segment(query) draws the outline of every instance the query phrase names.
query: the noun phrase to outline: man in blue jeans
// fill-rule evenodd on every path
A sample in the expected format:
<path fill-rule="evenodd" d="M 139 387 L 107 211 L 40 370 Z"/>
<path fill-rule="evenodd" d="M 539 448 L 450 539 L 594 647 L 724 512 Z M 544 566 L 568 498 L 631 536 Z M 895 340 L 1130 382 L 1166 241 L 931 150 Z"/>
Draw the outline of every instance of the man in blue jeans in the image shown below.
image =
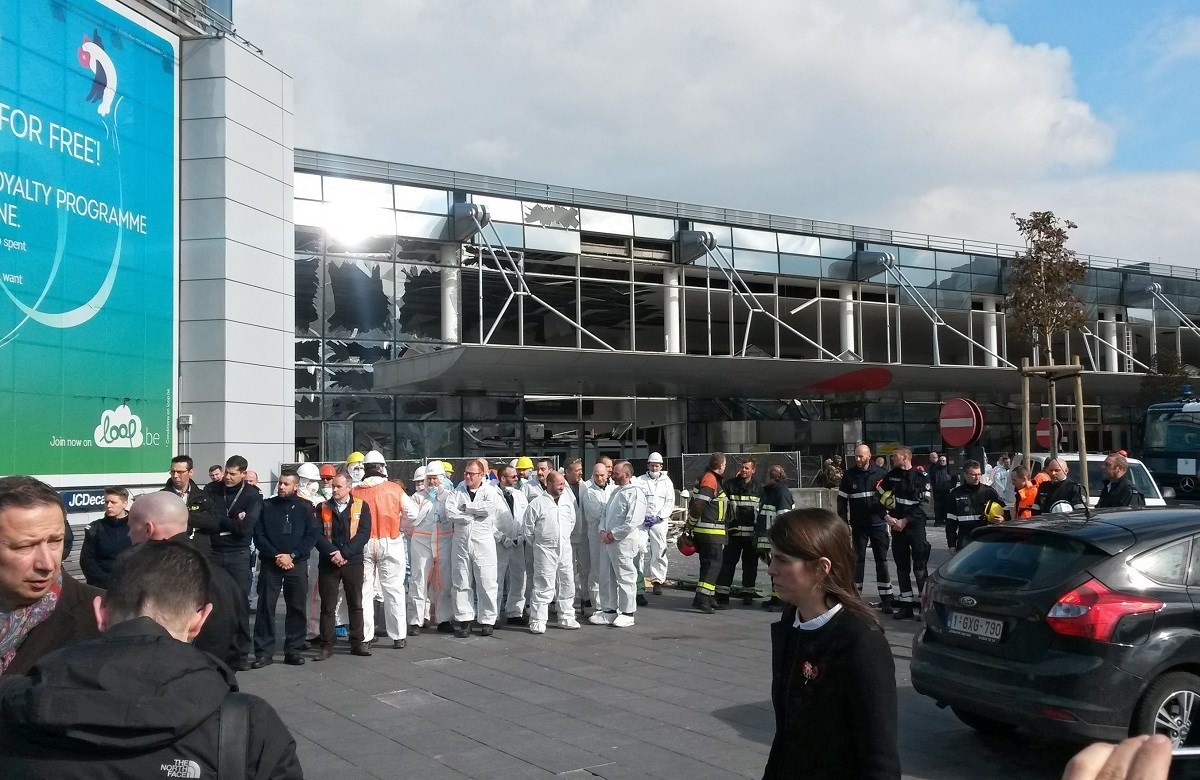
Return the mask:
<path fill-rule="evenodd" d="M 248 460 L 235 454 L 227 460 L 222 483 L 210 483 L 206 490 L 219 523 L 218 533 L 211 539 L 210 563 L 227 571 L 238 585 L 242 595 L 238 608 L 239 628 L 235 644 L 242 658 L 234 667 L 235 671 L 245 671 L 251 667 L 247 658 L 252 651 L 249 621 L 249 587 L 252 565 L 250 554 L 250 544 L 262 511 L 262 496 L 258 487 L 245 481 Z"/>

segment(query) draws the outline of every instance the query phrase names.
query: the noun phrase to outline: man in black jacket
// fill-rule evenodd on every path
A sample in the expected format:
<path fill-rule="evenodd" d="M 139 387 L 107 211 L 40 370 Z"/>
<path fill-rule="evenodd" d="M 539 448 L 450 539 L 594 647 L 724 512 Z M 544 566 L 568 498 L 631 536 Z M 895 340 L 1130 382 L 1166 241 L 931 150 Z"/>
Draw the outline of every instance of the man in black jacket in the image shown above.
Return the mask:
<path fill-rule="evenodd" d="M 218 518 L 213 510 L 210 498 L 193 480 L 193 461 L 189 456 L 181 455 L 172 458 L 170 466 L 170 477 L 162 490 L 172 492 L 182 497 L 187 505 L 189 514 L 188 521 L 189 537 L 194 547 L 207 557 L 211 551 L 211 537 L 219 532 Z"/>
<path fill-rule="evenodd" d="M 142 777 L 218 777 L 218 766 L 231 758 L 221 753 L 222 706 L 238 688 L 231 670 L 187 643 L 198 634 L 208 614 L 208 569 L 201 555 L 183 543 L 149 542 L 127 552 L 115 566 L 111 587 L 93 609 L 102 631 L 98 637 L 71 645 L 41 659 L 27 677 L 7 678 L 0 686 L 0 762 L 6 777 L 65 780 L 103 776 Z M 291 734 L 271 706 L 257 697 L 240 694 L 248 708 L 245 731 L 237 745 L 244 754 L 244 767 L 230 776 L 291 779 L 303 777 Z"/>
<path fill-rule="evenodd" d="M 103 516 L 89 524 L 85 530 L 79 563 L 88 584 L 102 589 L 107 588 L 110 575 L 116 560 L 120 553 L 132 546 L 129 534 L 128 518 L 129 492 L 125 487 L 113 486 L 105 488 L 105 510 Z"/>
<path fill-rule="evenodd" d="M 716 582 L 716 602 L 718 610 L 729 604 L 735 570 L 740 560 L 742 567 L 742 596 L 744 604 L 749 605 L 753 603 L 758 564 L 756 535 L 755 531 L 762 490 L 762 484 L 755 475 L 756 463 L 752 456 L 742 461 L 737 473 L 724 483 L 724 490 L 728 498 L 727 529 L 727 540 L 722 553 L 722 561 Z"/>
<path fill-rule="evenodd" d="M 1105 481 L 1096 505 L 1096 509 L 1120 507 L 1139 506 L 1144 504 L 1144 499 L 1134 486 L 1128 472 L 1128 460 L 1122 455 L 1114 452 L 1105 459 L 1103 466 Z"/>
<path fill-rule="evenodd" d="M 1068 478 L 1068 465 L 1063 458 L 1054 458 L 1047 461 L 1045 471 L 1050 478 L 1039 485 L 1031 511 L 1033 516 L 1037 516 L 1059 512 L 1066 512 L 1086 510 L 1087 506 L 1081 487 L 1078 483 Z"/>
<path fill-rule="evenodd" d="M 892 614 L 892 587 L 887 561 L 889 535 L 883 507 L 879 503 L 879 487 L 885 475 L 884 471 L 875 466 L 869 446 L 860 443 L 855 449 L 855 465 L 845 472 L 838 490 L 838 513 L 850 526 L 853 539 L 855 556 L 855 583 L 859 593 L 863 590 L 865 579 L 866 554 L 869 545 L 873 555 L 881 611 L 885 614 Z"/>
<path fill-rule="evenodd" d="M 249 464 L 243 456 L 233 455 L 226 462 L 223 482 L 210 484 L 206 489 L 218 519 L 219 531 L 212 539 L 212 548 L 209 558 L 210 562 L 228 572 L 241 589 L 237 646 L 243 656 L 249 656 L 252 650 L 249 622 L 249 594 L 252 566 L 249 547 L 262 510 L 262 496 L 258 487 L 247 483 L 244 476 Z M 238 671 L 249 669 L 249 661 L 244 658 L 233 667 Z"/>
<path fill-rule="evenodd" d="M 281 588 L 286 602 L 284 660 L 289 665 L 305 664 L 301 652 L 306 643 L 306 623 L 305 604 L 308 587 L 307 560 L 318 535 L 317 523 L 312 503 L 298 494 L 299 478 L 293 469 L 281 472 L 278 483 L 278 495 L 264 500 L 262 516 L 253 536 L 259 557 L 258 602 L 254 630 L 255 660 L 251 668 L 261 668 L 272 663 L 276 644 L 275 625 L 275 611 Z"/>
<path fill-rule="evenodd" d="M 210 564 L 209 600 L 213 606 L 212 612 L 193 643 L 195 647 L 211 654 L 237 671 L 245 671 L 240 667 L 243 657 L 236 645 L 238 626 L 238 603 L 245 604 L 244 592 L 227 572 Z M 165 490 L 140 496 L 133 504 L 129 517 L 130 537 L 135 545 L 151 540 L 183 542 L 201 553 L 188 529 L 188 514 L 185 505 L 176 497 Z"/>
<path fill-rule="evenodd" d="M 364 551 L 371 534 L 371 519 L 369 507 L 363 500 L 351 496 L 351 476 L 345 472 L 340 472 L 333 479 L 333 497 L 321 505 L 319 519 L 322 532 L 315 544 L 321 556 L 318 565 L 318 586 L 321 603 L 319 644 L 320 650 L 315 660 L 322 661 L 331 657 L 334 638 L 334 623 L 339 586 L 344 589 L 349 616 L 349 638 L 352 654 L 358 656 L 371 656 L 365 644 L 362 596 L 364 569 Z"/>
<path fill-rule="evenodd" d="M 980 462 L 968 459 L 963 465 L 962 482 L 950 492 L 946 529 L 948 546 L 951 551 L 960 551 L 969 540 L 972 533 L 989 522 L 988 509 L 996 504 L 1001 518 L 1004 505 L 999 493 L 991 486 L 981 483 L 982 469 Z"/>
<path fill-rule="evenodd" d="M 881 488 L 881 502 L 885 509 L 884 519 L 891 531 L 891 541 L 899 588 L 898 608 L 893 616 L 897 620 L 914 618 L 919 607 L 919 597 L 927 578 L 927 566 L 931 548 L 926 535 L 927 516 L 922 505 L 929 490 L 927 475 L 912 466 L 912 450 L 906 446 L 899 446 L 891 454 L 893 467 L 884 477 Z"/>

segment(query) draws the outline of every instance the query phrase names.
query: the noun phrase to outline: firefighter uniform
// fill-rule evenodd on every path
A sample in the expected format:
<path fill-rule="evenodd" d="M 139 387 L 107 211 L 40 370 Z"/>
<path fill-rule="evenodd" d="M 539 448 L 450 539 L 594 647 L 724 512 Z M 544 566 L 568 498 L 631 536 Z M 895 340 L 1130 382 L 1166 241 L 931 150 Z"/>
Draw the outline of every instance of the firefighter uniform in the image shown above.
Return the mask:
<path fill-rule="evenodd" d="M 923 507 L 923 501 L 930 489 L 926 474 L 915 468 L 904 469 L 895 466 L 885 476 L 880 487 L 881 498 L 887 512 L 898 521 L 891 527 L 891 539 L 899 589 L 898 608 L 894 617 L 899 620 L 913 618 L 919 603 L 919 596 L 928 576 L 927 567 L 931 547 L 926 538 L 927 516 Z M 912 587 L 915 576 L 916 590 Z"/>
<path fill-rule="evenodd" d="M 962 482 L 950 492 L 947 505 L 946 524 L 947 543 L 950 549 L 961 550 L 975 530 L 987 524 L 986 512 L 989 504 L 994 503 L 1004 507 L 1003 501 L 997 491 L 991 486 L 980 483 L 973 485 Z"/>
<path fill-rule="evenodd" d="M 771 545 L 769 534 L 777 516 L 789 511 L 794 505 L 794 498 L 788 486 L 781 482 L 768 482 L 762 489 L 756 523 L 758 557 L 769 564 Z M 773 609 L 782 604 L 776 591 L 772 589 L 770 599 L 762 605 L 767 609 Z"/>
<path fill-rule="evenodd" d="M 717 576 L 715 592 L 718 604 L 724 605 L 729 602 L 735 570 L 740 560 L 742 568 L 742 596 L 747 604 L 753 601 L 758 562 L 755 530 L 762 489 L 761 483 L 756 479 L 746 480 L 736 476 L 725 482 L 724 487 L 728 502 L 728 511 L 726 521 L 727 541 L 723 549 L 721 566 Z"/>
<path fill-rule="evenodd" d="M 727 509 L 727 499 L 718 474 L 708 468 L 694 487 L 689 505 L 689 516 L 684 529 L 693 535 L 700 564 L 700 568 L 693 606 L 707 614 L 715 611 L 716 576 L 720 568 L 723 548 L 726 538 L 725 518 Z"/>
<path fill-rule="evenodd" d="M 886 472 L 870 463 L 865 469 L 856 465 L 845 472 L 839 486 L 837 499 L 838 513 L 851 527 L 855 556 L 855 583 L 859 593 L 863 591 L 865 579 L 866 554 L 869 545 L 873 555 L 880 606 L 885 615 L 892 612 L 893 591 L 888 568 L 887 555 L 890 540 L 884 509 L 879 502 L 879 489 Z"/>

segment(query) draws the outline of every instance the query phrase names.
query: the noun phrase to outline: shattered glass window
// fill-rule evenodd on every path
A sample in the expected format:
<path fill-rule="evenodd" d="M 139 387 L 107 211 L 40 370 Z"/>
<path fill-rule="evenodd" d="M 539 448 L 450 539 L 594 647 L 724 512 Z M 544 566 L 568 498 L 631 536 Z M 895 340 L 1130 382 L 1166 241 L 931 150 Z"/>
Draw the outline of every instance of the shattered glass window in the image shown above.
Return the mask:
<path fill-rule="evenodd" d="M 523 220 L 525 224 L 546 227 L 578 230 L 580 226 L 580 208 L 553 204 L 531 203 L 526 201 L 523 205 Z"/>
<path fill-rule="evenodd" d="M 325 304 L 327 335 L 353 338 L 376 339 L 392 339 L 392 300 L 394 293 L 395 264 L 363 260 L 345 260 L 331 257 L 326 264 L 327 287 Z"/>
<path fill-rule="evenodd" d="M 441 341 L 441 275 L 437 267 L 413 264 L 397 264 L 393 305 L 396 316 L 396 338 L 401 341 Z"/>
<path fill-rule="evenodd" d="M 390 359 L 392 350 L 390 342 L 370 342 L 343 340 L 331 340 L 326 343 L 327 349 L 326 362 L 332 364 L 369 365 L 381 360 Z"/>
<path fill-rule="evenodd" d="M 384 420 L 392 420 L 392 396 L 352 395 L 328 395 L 328 419 L 339 420 L 356 420 L 361 419 Z"/>
<path fill-rule="evenodd" d="M 295 332 L 297 336 L 319 336 L 321 330 L 320 317 L 322 288 L 321 277 L 321 257 L 299 256 L 295 260 Z"/>
<path fill-rule="evenodd" d="M 333 392 L 360 392 L 372 390 L 373 385 L 373 368 L 350 368 L 330 367 L 325 370 L 325 390 Z"/>

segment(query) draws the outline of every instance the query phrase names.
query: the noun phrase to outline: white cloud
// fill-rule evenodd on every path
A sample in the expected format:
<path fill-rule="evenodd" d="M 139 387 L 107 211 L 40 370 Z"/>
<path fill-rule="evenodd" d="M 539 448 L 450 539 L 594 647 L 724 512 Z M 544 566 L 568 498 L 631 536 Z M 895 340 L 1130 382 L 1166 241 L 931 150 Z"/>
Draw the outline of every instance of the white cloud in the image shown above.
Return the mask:
<path fill-rule="evenodd" d="M 1095 253 L 1183 263 L 1198 221 L 1185 207 L 1198 183 L 1192 174 L 1121 175 L 1110 171 L 1116 133 L 1075 96 L 1069 53 L 1062 49 L 1017 44 L 1004 27 L 983 22 L 972 4 L 955 0 L 763 0 L 751 4 L 711 0 L 580 0 L 570 3 L 505 2 L 377 3 L 362 14 L 316 0 L 295 0 L 283 25 L 275 2 L 248 0 L 238 5 L 239 29 L 295 78 L 296 143 L 307 148 L 624 193 L 1008 243 L 1018 241 L 1008 213 L 1049 208 L 1082 224 L 1075 241 Z"/>

